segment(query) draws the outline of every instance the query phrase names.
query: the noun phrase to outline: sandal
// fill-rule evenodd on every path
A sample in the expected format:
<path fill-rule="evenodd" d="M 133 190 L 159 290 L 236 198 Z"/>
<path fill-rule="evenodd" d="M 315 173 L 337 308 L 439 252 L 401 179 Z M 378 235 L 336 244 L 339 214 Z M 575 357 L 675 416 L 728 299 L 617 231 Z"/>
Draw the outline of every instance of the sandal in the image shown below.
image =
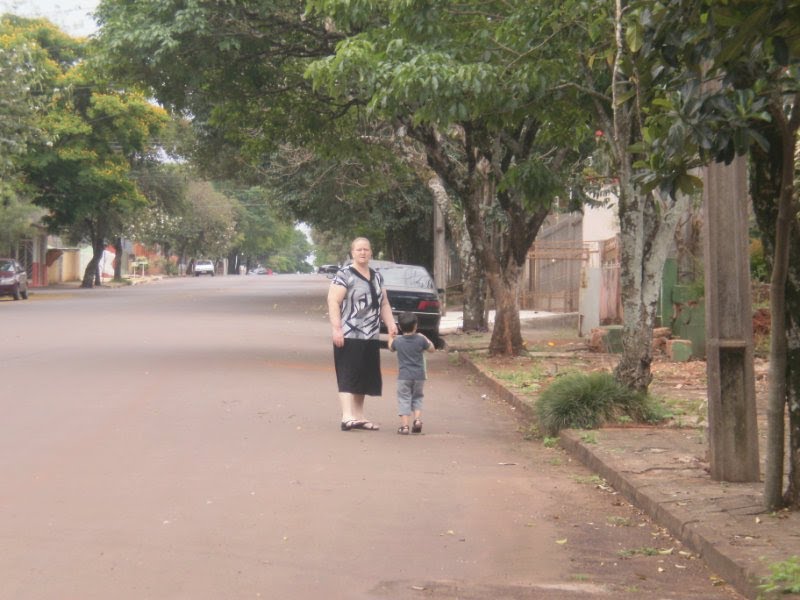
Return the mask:
<path fill-rule="evenodd" d="M 409 428 L 406 424 L 402 426 L 398 427 L 397 433 L 403 435 L 408 435 L 409 433 Z"/>
<path fill-rule="evenodd" d="M 347 420 L 349 421 L 345 421 L 341 422 L 341 430 L 344 431 L 349 431 L 354 428 L 355 428 L 358 422 L 355 420 Z"/>
<path fill-rule="evenodd" d="M 411 431 L 413 432 L 411 433 L 421 433 L 422 429 L 422 421 L 418 419 L 415 419 L 413 423 Z"/>
<path fill-rule="evenodd" d="M 351 428 L 354 429 L 361 429 L 365 430 L 376 431 L 380 429 L 379 425 L 369 421 L 361 420 L 359 421 L 353 421 Z"/>

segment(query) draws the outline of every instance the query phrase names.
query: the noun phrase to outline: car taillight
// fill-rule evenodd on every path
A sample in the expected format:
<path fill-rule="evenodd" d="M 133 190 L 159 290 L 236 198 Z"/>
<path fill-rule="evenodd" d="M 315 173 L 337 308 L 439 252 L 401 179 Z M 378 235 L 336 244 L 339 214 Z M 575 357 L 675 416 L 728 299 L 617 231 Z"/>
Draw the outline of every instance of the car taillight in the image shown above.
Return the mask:
<path fill-rule="evenodd" d="M 440 305 L 439 301 L 435 300 L 421 300 L 417 306 L 417 310 L 422 311 L 434 311 L 439 309 Z"/>

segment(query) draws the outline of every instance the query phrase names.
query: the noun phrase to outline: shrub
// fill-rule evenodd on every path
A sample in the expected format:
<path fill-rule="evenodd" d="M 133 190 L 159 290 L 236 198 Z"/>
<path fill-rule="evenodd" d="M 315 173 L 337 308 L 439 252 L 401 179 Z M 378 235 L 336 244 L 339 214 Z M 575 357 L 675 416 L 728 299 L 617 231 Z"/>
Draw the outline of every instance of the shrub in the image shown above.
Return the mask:
<path fill-rule="evenodd" d="M 769 564 L 770 576 L 763 578 L 763 583 L 758 587 L 763 591 L 769 593 L 792 594 L 796 594 L 800 593 L 800 557 L 793 556 L 785 561 Z"/>
<path fill-rule="evenodd" d="M 562 429 L 568 428 L 591 429 L 599 427 L 603 423 L 616 420 L 621 416 L 626 416 L 637 422 L 655 422 L 664 418 L 663 410 L 648 395 L 635 392 L 616 381 L 612 374 L 606 372 L 588 373 L 574 373 L 563 376 L 551 384 L 540 396 L 535 405 L 541 429 L 549 436 L 554 436 Z"/>

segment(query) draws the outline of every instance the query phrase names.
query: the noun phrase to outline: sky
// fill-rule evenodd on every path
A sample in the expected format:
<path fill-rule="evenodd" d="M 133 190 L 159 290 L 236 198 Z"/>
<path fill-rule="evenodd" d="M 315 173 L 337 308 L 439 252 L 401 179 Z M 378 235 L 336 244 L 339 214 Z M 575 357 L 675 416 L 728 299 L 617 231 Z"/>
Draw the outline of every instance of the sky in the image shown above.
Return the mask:
<path fill-rule="evenodd" d="M 99 0 L 0 0 L 0 13 L 10 13 L 27 17 L 45 17 L 68 34 L 74 36 L 87 36 L 95 32 L 97 28 L 91 14 L 99 4 Z"/>

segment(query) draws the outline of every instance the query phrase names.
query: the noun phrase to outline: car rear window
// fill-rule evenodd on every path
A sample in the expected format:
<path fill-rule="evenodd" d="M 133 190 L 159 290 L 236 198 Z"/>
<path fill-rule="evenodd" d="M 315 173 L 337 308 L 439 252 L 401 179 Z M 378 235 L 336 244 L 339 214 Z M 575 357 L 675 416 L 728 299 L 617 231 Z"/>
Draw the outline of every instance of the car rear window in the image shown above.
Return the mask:
<path fill-rule="evenodd" d="M 432 279 L 425 269 L 421 268 L 397 267 L 379 268 L 380 273 L 383 277 L 385 285 L 393 286 L 428 289 L 436 289 Z"/>

